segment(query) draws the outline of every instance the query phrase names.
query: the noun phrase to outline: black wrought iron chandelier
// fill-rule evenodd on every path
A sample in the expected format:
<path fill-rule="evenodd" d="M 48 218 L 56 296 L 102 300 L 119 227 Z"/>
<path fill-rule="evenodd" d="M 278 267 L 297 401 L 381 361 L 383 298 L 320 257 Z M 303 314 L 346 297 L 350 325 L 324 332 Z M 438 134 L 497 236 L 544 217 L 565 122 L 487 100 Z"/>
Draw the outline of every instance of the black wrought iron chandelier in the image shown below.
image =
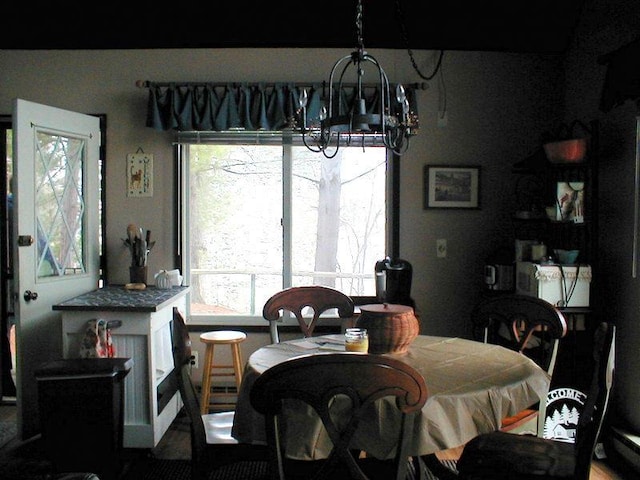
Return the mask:
<path fill-rule="evenodd" d="M 303 141 L 307 148 L 314 152 L 321 152 L 328 158 L 334 157 L 342 145 L 349 145 L 361 138 L 362 146 L 367 136 L 379 136 L 385 146 L 396 154 L 401 155 L 408 149 L 410 136 L 414 134 L 412 130 L 418 120 L 410 113 L 410 106 L 404 88 L 401 84 L 397 84 L 394 97 L 395 105 L 391 105 L 390 85 L 385 71 L 376 59 L 365 51 L 363 41 L 363 9 L 361 0 L 358 0 L 356 9 L 357 49 L 350 54 L 339 59 L 332 68 L 329 79 L 329 88 L 328 109 L 326 103 L 322 106 L 319 114 L 320 126 L 307 126 L 306 111 L 309 94 L 305 88 L 300 92 L 299 103 L 303 124 L 301 130 Z M 379 98 L 375 105 L 368 111 L 365 103 L 364 88 L 365 66 L 376 73 Z M 355 69 L 355 79 L 354 96 L 348 108 L 345 108 L 340 97 L 347 80 L 353 77 L 353 69 Z"/>

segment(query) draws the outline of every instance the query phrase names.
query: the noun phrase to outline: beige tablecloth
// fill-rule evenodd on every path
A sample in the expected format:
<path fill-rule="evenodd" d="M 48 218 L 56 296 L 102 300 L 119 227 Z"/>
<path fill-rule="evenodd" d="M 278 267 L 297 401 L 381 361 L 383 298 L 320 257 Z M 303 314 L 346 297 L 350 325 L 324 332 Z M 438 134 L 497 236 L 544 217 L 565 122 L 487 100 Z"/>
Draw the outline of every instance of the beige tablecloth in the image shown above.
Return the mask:
<path fill-rule="evenodd" d="M 413 442 L 410 448 L 410 455 L 423 455 L 462 445 L 480 433 L 496 430 L 502 419 L 532 405 L 546 397 L 550 380 L 549 375 L 525 356 L 501 347 L 463 339 L 431 336 L 418 336 L 405 354 L 392 355 L 415 368 L 425 377 L 429 397 L 423 409 L 416 417 Z M 248 360 L 245 370 L 234 421 L 233 436 L 242 442 L 265 443 L 264 417 L 250 407 L 249 391 L 256 378 L 268 368 L 287 359 L 302 355 L 333 350 L 344 350 L 343 335 L 326 335 L 265 346 L 253 353 Z M 324 458 L 330 450 L 331 445 L 312 411 L 299 405 L 293 405 L 287 412 L 288 438 L 296 439 L 295 445 L 287 445 L 287 455 L 300 459 Z M 394 405 L 385 400 L 378 403 L 354 441 L 354 448 L 364 449 L 380 459 L 392 456 L 393 441 L 398 423 L 398 415 Z"/>

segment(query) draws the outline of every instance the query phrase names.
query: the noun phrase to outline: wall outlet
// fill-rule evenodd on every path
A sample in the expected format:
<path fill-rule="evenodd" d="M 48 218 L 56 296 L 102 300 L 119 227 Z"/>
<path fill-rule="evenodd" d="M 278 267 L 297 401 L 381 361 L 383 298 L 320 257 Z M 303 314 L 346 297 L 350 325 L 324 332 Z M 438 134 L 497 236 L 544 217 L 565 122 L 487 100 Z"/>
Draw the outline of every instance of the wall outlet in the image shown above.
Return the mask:
<path fill-rule="evenodd" d="M 192 366 L 193 368 L 198 369 L 199 367 L 199 356 L 198 351 L 193 350 L 192 353 L 192 361 L 191 359 Z"/>
<path fill-rule="evenodd" d="M 447 255 L 447 243 L 446 239 L 437 239 L 436 242 L 436 250 L 437 258 L 445 258 Z"/>

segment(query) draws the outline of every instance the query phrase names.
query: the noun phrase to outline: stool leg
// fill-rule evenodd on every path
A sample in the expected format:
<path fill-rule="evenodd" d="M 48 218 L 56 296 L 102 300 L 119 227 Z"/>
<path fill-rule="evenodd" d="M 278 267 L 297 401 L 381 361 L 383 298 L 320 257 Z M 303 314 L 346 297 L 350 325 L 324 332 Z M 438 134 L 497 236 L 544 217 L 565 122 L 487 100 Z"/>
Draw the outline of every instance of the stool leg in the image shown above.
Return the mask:
<path fill-rule="evenodd" d="M 235 344 L 231 344 L 233 359 L 233 365 L 235 376 L 236 384 L 238 395 L 240 391 L 241 380 L 242 382 L 243 368 L 242 359 L 240 347 L 238 343 L 233 343 Z"/>
<path fill-rule="evenodd" d="M 207 344 L 205 353 L 205 357 L 203 366 L 202 383 L 201 408 L 201 414 L 208 414 L 209 412 L 211 382 L 211 367 L 213 363 L 214 353 L 214 344 Z"/>

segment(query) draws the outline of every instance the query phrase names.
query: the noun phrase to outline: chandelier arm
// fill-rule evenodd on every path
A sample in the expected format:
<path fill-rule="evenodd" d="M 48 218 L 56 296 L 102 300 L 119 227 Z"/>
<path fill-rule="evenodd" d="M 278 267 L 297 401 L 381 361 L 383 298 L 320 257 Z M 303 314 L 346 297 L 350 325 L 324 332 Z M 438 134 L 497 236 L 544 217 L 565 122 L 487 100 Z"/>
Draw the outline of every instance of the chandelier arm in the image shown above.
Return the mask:
<path fill-rule="evenodd" d="M 334 81 L 335 73 L 338 68 L 344 61 L 350 61 L 352 57 L 350 54 L 339 59 L 334 65 L 331 71 L 329 79 L 329 97 L 328 118 L 331 118 L 333 115 L 333 107 L 334 85 Z M 345 72 L 349 65 L 349 63 L 347 62 L 343 68 L 339 78 L 340 78 L 339 87 L 341 91 L 343 82 L 342 82 Z"/>
<path fill-rule="evenodd" d="M 305 146 L 311 151 L 315 153 L 319 153 L 323 150 L 319 147 L 314 147 L 311 145 L 307 143 L 306 135 L 304 131 L 302 133 L 302 139 Z"/>
<path fill-rule="evenodd" d="M 391 115 L 390 107 L 391 108 L 389 80 L 383 68 L 373 55 L 365 54 L 365 60 L 369 61 L 377 67 L 379 75 L 379 80 L 381 89 L 380 110 L 379 109 L 380 117 L 381 133 L 384 135 L 387 129 L 387 123 L 386 119 L 387 109 Z"/>
<path fill-rule="evenodd" d="M 340 134 L 339 132 L 336 136 L 336 145 L 334 150 L 332 154 L 327 154 L 327 149 L 330 145 L 330 140 L 329 143 L 328 141 L 326 145 L 322 150 L 322 152 L 325 157 L 325 158 L 330 159 L 334 158 L 337 154 L 339 150 L 340 146 Z"/>

